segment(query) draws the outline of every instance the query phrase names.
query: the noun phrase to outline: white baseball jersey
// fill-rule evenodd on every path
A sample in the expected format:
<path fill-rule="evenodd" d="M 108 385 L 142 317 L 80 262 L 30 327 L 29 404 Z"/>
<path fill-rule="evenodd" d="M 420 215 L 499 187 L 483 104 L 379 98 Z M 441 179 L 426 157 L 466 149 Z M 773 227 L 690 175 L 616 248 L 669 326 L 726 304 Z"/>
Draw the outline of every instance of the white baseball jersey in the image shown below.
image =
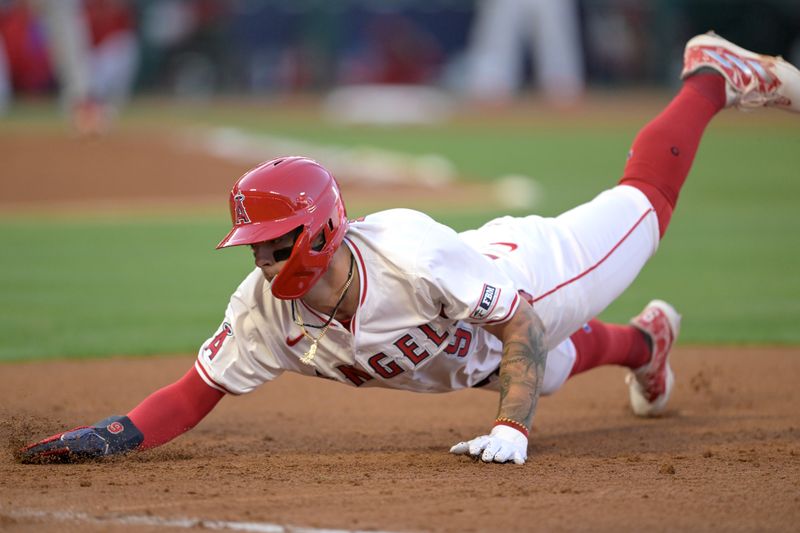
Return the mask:
<path fill-rule="evenodd" d="M 574 361 L 574 348 L 567 337 L 609 304 L 635 277 L 658 243 L 658 221 L 646 197 L 633 187 L 619 186 L 556 218 L 529 217 L 497 219 L 478 229 L 459 234 L 421 213 L 403 208 L 383 211 L 350 223 L 343 245 L 349 246 L 359 273 L 359 306 L 347 329 L 335 320 L 319 342 L 312 366 L 299 361 L 311 344 L 294 321 L 291 302 L 273 297 L 260 269 L 254 269 L 233 294 L 220 329 L 201 347 L 195 368 L 208 385 L 231 394 L 244 394 L 287 371 L 331 379 L 354 386 L 378 386 L 422 392 L 442 392 L 492 383 L 502 356 L 502 343 L 480 326 L 510 320 L 523 297 L 530 301 L 545 324 L 548 359 L 542 393 L 554 392 L 566 379 Z M 323 325 L 327 318 L 296 300 L 305 323 Z M 321 331 L 308 328 L 316 337 Z"/>

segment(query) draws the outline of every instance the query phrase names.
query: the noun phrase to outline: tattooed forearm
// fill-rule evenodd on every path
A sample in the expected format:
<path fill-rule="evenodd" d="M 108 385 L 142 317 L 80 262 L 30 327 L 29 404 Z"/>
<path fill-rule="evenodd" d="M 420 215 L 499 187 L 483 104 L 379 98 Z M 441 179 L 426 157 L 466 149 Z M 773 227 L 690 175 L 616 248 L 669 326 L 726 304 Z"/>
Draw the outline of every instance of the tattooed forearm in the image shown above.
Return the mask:
<path fill-rule="evenodd" d="M 541 321 L 531 308 L 526 306 L 517 313 L 514 318 L 503 330 L 501 339 L 504 344 L 504 351 L 500 366 L 500 403 L 497 416 L 509 418 L 519 422 L 530 428 L 532 420 L 537 404 L 545 369 L 547 351 L 544 346 L 544 327 Z"/>

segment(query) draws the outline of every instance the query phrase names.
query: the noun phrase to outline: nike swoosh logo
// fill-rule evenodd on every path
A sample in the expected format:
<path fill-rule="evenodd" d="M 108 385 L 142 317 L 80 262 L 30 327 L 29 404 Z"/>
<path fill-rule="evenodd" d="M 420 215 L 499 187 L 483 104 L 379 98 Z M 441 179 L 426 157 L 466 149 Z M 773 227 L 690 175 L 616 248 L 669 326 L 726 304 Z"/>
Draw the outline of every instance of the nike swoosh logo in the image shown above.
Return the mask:
<path fill-rule="evenodd" d="M 518 247 L 518 245 L 514 243 L 504 242 L 493 242 L 495 243 L 491 243 L 491 245 L 499 245 L 508 247 L 511 251 L 515 251 Z"/>
<path fill-rule="evenodd" d="M 303 337 L 303 334 L 299 334 L 296 338 L 292 339 L 291 338 L 287 336 L 286 339 L 286 344 L 291 347 L 295 346 Z"/>

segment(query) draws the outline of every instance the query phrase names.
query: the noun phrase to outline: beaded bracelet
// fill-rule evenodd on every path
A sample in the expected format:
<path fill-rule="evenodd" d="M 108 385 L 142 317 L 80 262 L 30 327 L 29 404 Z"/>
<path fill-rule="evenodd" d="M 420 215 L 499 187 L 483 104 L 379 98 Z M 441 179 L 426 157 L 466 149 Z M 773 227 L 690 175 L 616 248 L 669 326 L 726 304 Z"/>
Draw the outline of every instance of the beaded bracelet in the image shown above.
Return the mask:
<path fill-rule="evenodd" d="M 529 432 L 526 426 L 519 422 L 509 418 L 505 417 L 498 417 L 495 421 L 494 426 L 500 425 L 504 425 L 515 429 L 523 433 L 527 437 L 529 436 Z"/>

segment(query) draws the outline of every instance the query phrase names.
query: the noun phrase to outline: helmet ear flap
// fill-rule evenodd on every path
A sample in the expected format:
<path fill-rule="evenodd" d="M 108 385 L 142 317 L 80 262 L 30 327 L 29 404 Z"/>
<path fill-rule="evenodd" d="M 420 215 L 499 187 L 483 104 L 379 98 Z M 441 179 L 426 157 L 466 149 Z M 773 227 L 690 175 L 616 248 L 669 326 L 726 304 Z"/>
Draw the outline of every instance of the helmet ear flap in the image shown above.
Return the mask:
<path fill-rule="evenodd" d="M 312 242 L 312 237 L 308 227 L 307 226 L 303 226 L 296 237 L 293 248 L 293 253 L 292 255 L 305 253 L 305 251 L 310 250 Z"/>
<path fill-rule="evenodd" d="M 296 298 L 303 294 L 307 291 L 318 276 L 315 270 L 314 265 L 310 264 L 308 252 L 311 244 L 311 237 L 308 227 L 303 226 L 295 240 L 291 256 L 272 282 L 271 290 L 277 297 L 285 299 Z"/>

